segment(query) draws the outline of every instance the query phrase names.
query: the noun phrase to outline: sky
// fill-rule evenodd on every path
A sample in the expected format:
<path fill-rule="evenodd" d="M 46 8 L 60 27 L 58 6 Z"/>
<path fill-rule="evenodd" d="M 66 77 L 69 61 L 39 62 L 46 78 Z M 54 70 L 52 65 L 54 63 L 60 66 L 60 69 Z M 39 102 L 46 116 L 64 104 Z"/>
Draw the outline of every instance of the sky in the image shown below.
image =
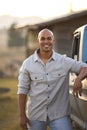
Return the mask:
<path fill-rule="evenodd" d="M 70 12 L 70 6 L 72 6 L 72 10 L 75 11 L 84 10 L 82 9 L 87 9 L 87 0 L 0 0 L 0 16 L 3 15 L 10 15 L 19 17 L 23 17 L 34 16 L 42 17 L 43 19 L 47 19 L 52 17 L 59 16 L 63 15 Z"/>

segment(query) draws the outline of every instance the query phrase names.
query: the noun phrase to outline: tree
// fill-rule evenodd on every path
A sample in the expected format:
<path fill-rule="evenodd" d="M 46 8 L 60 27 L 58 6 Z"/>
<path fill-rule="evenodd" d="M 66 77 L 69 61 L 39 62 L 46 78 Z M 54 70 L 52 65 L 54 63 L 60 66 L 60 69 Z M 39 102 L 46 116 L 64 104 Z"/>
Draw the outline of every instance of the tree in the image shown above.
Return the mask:
<path fill-rule="evenodd" d="M 8 31 L 8 46 L 11 47 L 19 46 L 19 47 L 24 45 L 24 37 L 22 35 L 22 31 L 21 31 L 17 29 L 15 29 L 16 23 L 13 23 L 10 27 Z"/>

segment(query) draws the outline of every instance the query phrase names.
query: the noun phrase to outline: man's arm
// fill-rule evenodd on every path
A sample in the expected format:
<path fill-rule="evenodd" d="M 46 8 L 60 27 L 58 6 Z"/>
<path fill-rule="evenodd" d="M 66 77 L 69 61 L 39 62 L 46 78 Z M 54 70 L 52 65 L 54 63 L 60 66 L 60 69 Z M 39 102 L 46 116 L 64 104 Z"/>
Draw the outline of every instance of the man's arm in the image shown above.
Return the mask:
<path fill-rule="evenodd" d="M 26 116 L 26 114 L 25 110 L 26 112 L 25 108 L 26 110 L 26 105 L 27 95 L 23 94 L 19 94 L 18 102 L 19 100 L 18 104 L 19 102 L 19 106 L 20 120 L 20 124 L 23 129 L 28 130 L 27 125 L 28 124 L 29 126 L 29 120 Z"/>
<path fill-rule="evenodd" d="M 78 97 L 79 94 L 81 97 L 82 89 L 82 82 L 81 81 L 85 78 L 87 77 L 87 67 L 82 67 L 84 68 L 81 68 L 80 72 L 76 79 L 74 83 L 73 91 L 73 95 L 77 97 Z"/>

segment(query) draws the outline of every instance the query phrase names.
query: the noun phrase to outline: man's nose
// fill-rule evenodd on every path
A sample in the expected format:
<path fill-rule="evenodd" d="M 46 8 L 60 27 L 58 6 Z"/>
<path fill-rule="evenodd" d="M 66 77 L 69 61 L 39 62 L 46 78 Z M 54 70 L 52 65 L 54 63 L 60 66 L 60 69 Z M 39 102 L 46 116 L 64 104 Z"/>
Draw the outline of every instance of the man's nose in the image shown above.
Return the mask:
<path fill-rule="evenodd" d="M 48 39 L 46 38 L 45 37 L 44 42 L 48 42 Z"/>

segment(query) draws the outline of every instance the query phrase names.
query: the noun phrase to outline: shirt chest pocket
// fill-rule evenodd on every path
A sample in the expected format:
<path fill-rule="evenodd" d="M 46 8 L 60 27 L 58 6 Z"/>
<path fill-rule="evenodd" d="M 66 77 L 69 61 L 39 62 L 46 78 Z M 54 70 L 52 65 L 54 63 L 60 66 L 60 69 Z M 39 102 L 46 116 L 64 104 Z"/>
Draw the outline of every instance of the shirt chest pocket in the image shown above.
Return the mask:
<path fill-rule="evenodd" d="M 44 76 L 40 74 L 32 74 L 30 75 L 31 77 L 31 81 L 42 81 L 44 78 Z"/>
<path fill-rule="evenodd" d="M 50 76 L 51 78 L 56 79 L 62 78 L 66 76 L 64 75 L 66 75 L 64 71 L 60 71 L 56 72 L 52 72 Z"/>

